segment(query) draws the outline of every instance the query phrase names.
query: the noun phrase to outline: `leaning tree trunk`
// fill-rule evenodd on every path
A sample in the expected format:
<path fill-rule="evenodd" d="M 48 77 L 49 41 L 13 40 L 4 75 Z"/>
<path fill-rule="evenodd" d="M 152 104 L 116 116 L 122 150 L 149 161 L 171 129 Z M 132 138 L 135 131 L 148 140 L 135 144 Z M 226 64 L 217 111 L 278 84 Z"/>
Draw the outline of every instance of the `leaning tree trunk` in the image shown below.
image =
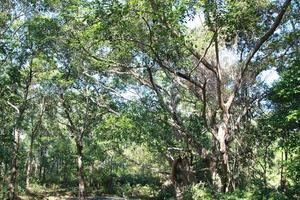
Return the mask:
<path fill-rule="evenodd" d="M 19 143 L 20 133 L 18 129 L 14 128 L 13 131 L 13 147 L 11 164 L 10 181 L 8 187 L 8 199 L 11 200 L 17 199 L 17 194 L 16 196 L 15 190 L 17 178 L 17 156 L 19 148 Z"/>
<path fill-rule="evenodd" d="M 85 192 L 84 175 L 83 157 L 83 143 L 82 138 L 78 138 L 76 142 L 77 152 L 78 167 L 79 171 L 78 173 L 79 183 L 79 188 L 78 199 L 80 200 L 84 200 L 85 198 L 84 192 Z"/>

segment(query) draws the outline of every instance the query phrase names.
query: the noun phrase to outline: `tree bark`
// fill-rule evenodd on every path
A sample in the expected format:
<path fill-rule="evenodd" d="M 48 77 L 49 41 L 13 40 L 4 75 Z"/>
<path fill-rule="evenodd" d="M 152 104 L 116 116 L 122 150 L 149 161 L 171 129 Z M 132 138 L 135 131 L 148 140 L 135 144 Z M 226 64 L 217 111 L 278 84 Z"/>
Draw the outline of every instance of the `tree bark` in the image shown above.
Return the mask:
<path fill-rule="evenodd" d="M 13 131 L 13 147 L 11 164 L 10 181 L 8 187 L 8 199 L 11 200 L 17 199 L 17 196 L 15 192 L 15 188 L 17 179 L 17 156 L 19 148 L 19 144 L 20 132 L 17 128 L 14 128 Z"/>
<path fill-rule="evenodd" d="M 173 160 L 172 165 L 171 176 L 171 180 L 174 186 L 177 187 L 177 175 L 178 169 L 177 169 L 178 167 L 178 163 L 179 165 L 182 161 L 182 159 L 179 155 L 179 157 Z"/>
<path fill-rule="evenodd" d="M 229 113 L 228 109 L 225 108 L 223 111 L 222 120 L 217 127 L 217 132 L 216 136 L 219 143 L 219 150 L 221 163 L 221 167 L 220 174 L 222 185 L 222 190 L 223 192 L 227 192 L 231 190 L 231 174 L 228 159 L 229 159 L 228 156 L 226 139 L 228 138 L 229 132 Z"/>
<path fill-rule="evenodd" d="M 79 169 L 78 175 L 79 181 L 79 186 L 78 199 L 80 200 L 84 200 L 85 198 L 85 193 L 84 195 L 85 190 L 84 175 L 83 157 L 83 143 L 82 138 L 78 138 L 76 142 L 77 152 L 78 170 Z"/>

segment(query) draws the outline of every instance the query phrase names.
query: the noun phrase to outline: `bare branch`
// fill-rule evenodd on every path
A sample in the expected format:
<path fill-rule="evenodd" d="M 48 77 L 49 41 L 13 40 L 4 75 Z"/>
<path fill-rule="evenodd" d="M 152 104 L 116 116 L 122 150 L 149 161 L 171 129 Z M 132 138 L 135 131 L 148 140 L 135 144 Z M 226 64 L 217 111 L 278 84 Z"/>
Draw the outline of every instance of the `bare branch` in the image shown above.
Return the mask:
<path fill-rule="evenodd" d="M 19 115 L 20 111 L 19 108 L 8 101 L 7 102 L 8 106 L 9 105 L 16 110 Z"/>
<path fill-rule="evenodd" d="M 189 74 L 190 74 L 195 70 L 197 69 L 200 64 L 200 62 L 201 64 L 206 55 L 213 42 L 215 37 L 216 37 L 216 31 L 211 39 L 209 44 L 205 50 L 204 53 L 198 61 L 198 62 L 195 67 L 191 70 Z M 215 73 L 215 70 L 212 71 Z"/>

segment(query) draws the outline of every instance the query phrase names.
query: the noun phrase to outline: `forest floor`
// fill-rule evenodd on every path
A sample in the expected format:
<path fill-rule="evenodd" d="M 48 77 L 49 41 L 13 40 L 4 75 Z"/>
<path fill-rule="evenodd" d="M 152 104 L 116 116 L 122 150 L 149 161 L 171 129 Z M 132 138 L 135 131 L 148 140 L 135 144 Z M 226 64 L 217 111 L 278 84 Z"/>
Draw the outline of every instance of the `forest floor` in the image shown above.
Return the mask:
<path fill-rule="evenodd" d="M 27 189 L 25 194 L 20 196 L 19 196 L 21 200 L 74 200 L 78 199 L 74 196 L 74 193 L 67 191 L 63 189 L 42 188 L 30 188 L 28 189 Z M 104 196 L 100 196 L 98 197 L 87 197 L 88 200 L 125 200 L 124 198 L 114 197 Z"/>

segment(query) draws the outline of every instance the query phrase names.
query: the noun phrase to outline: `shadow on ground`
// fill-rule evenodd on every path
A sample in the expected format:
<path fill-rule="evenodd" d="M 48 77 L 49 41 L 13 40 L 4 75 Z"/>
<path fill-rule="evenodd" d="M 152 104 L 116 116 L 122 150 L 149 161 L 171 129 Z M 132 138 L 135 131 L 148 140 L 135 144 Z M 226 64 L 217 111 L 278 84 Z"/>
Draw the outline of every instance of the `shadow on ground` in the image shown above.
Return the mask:
<path fill-rule="evenodd" d="M 69 192 L 62 189 L 47 189 L 38 191 L 34 191 L 29 188 L 28 190 L 27 188 L 25 195 L 27 196 L 20 196 L 20 199 L 23 200 L 77 200 L 77 199 L 72 192 Z M 88 197 L 85 199 L 90 200 L 125 200 L 125 198 L 114 197 L 104 196 L 101 196 L 97 197 Z"/>

